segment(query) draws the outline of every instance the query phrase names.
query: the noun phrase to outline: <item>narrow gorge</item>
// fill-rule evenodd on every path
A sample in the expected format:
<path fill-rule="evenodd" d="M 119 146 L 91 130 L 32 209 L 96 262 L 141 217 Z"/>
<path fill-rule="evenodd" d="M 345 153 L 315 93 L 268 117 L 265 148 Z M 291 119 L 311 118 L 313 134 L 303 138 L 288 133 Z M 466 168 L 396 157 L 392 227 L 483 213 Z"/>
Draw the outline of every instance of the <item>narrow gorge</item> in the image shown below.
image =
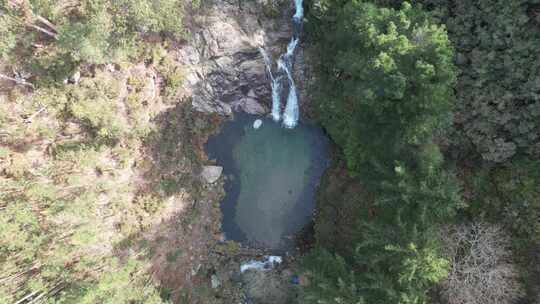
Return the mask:
<path fill-rule="evenodd" d="M 294 1 L 294 14 L 286 2 L 280 3 L 283 7 L 283 16 L 289 16 L 289 25 L 281 23 L 286 17 L 275 20 L 267 20 L 285 28 L 290 35 L 288 44 L 282 44 L 283 38 L 278 41 L 264 38 L 273 35 L 254 31 L 263 38 L 253 51 L 257 50 L 259 56 L 255 57 L 266 73 L 262 79 L 268 80 L 258 89 L 247 89 L 249 99 L 231 100 L 231 110 L 222 111 L 228 104 L 221 102 L 217 112 L 222 115 L 229 115 L 233 117 L 225 121 L 218 134 L 210 137 L 205 147 L 209 158 L 215 160 L 215 164 L 223 168 L 225 196 L 221 204 L 223 215 L 222 226 L 226 239 L 240 242 L 245 246 L 276 254 L 294 254 L 298 233 L 310 223 L 314 207 L 315 192 L 320 179 L 328 164 L 328 141 L 322 130 L 308 121 L 300 122 L 299 92 L 295 80 L 303 80 L 295 70 L 303 66 L 295 66 L 295 58 L 298 54 L 302 30 L 303 14 L 302 1 Z M 221 86 L 224 92 L 230 92 L 235 89 Z M 249 87 L 259 83 L 251 81 L 244 84 Z M 275 53 L 279 54 L 275 63 L 273 59 Z M 254 79 L 243 74 L 241 78 Z M 194 106 L 200 106 L 196 98 Z M 256 111 L 251 111 L 257 107 L 261 107 Z"/>

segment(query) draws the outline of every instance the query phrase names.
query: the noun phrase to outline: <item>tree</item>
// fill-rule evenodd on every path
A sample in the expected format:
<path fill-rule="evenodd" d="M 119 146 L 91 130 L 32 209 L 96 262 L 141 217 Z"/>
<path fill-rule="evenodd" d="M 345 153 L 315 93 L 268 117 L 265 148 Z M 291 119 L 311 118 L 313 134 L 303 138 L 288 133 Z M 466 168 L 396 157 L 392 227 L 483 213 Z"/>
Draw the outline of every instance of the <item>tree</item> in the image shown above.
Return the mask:
<path fill-rule="evenodd" d="M 540 102 L 538 98 L 540 91 L 540 78 L 538 78 L 539 63 L 533 55 L 540 46 L 540 33 L 537 29 L 539 23 L 537 3 L 524 0 L 513 1 L 495 0 L 482 0 L 470 5 L 463 2 L 439 1 L 436 6 L 440 11 L 441 18 L 447 23 L 450 36 L 456 47 L 457 52 L 456 61 L 460 70 L 456 92 L 459 100 L 456 117 L 460 132 L 456 135 L 468 138 L 485 160 L 493 162 L 504 162 L 517 154 L 540 155 Z"/>
<path fill-rule="evenodd" d="M 181 0 L 137 1 L 82 0 L 75 6 L 55 1 L 22 1 L 2 0 L 0 7 L 0 58 L 9 60 L 11 64 L 29 71 L 37 77 L 41 85 L 49 86 L 66 78 L 80 64 L 98 64 L 127 61 L 142 54 L 142 35 L 151 32 L 165 34 L 175 38 L 181 38 L 185 34 L 182 21 L 184 4 Z"/>
<path fill-rule="evenodd" d="M 458 81 L 456 88 L 457 101 L 456 116 L 457 130 L 455 138 L 458 145 L 469 144 L 487 161 L 501 163 L 511 159 L 515 155 L 523 154 L 537 156 L 540 152 L 539 122 L 540 106 L 537 96 L 540 90 L 540 83 L 537 76 L 538 64 L 533 55 L 539 46 L 540 33 L 537 29 L 540 22 L 540 12 L 537 1 L 518 0 L 510 2 L 502 0 L 481 0 L 471 3 L 448 0 L 414 0 L 413 2 L 422 5 L 429 10 L 440 20 L 446 24 L 450 38 L 456 49 L 455 61 L 459 69 Z M 403 0 L 375 0 L 382 5 L 398 6 Z"/>
<path fill-rule="evenodd" d="M 354 252 L 341 258 L 320 250 L 307 257 L 305 267 L 307 275 L 314 283 L 307 286 L 304 300 L 308 303 L 402 303 L 413 304 L 430 303 L 429 290 L 448 275 L 449 262 L 440 254 L 440 243 L 435 232 L 441 224 L 451 220 L 461 205 L 460 188 L 453 174 L 445 165 L 443 156 L 434 140 L 451 124 L 452 94 L 456 71 L 452 63 L 453 51 L 448 40 L 444 27 L 435 25 L 427 13 L 405 2 L 400 9 L 381 8 L 363 1 L 322 1 L 320 6 L 314 9 L 308 28 L 312 38 L 318 39 L 313 51 L 321 58 L 318 68 L 318 87 L 315 98 L 319 118 L 332 137 L 343 149 L 349 172 L 357 176 L 368 189 L 373 201 L 369 216 L 357 215 L 358 220 L 351 229 L 353 236 L 343 253 Z M 330 271 L 323 265 L 323 261 L 336 267 L 337 271 Z"/>
<path fill-rule="evenodd" d="M 507 234 L 498 226 L 485 223 L 472 223 L 448 227 L 441 232 L 441 236 L 445 245 L 445 254 L 451 263 L 450 272 L 448 278 L 441 282 L 442 294 L 446 303 L 453 304 L 467 303 L 472 304 L 494 304 L 513 303 L 523 295 L 523 290 L 519 281 L 519 274 L 516 267 L 512 262 L 512 255 L 509 249 L 510 245 L 510 240 Z"/>
<path fill-rule="evenodd" d="M 120 13 L 126 14 L 122 21 L 126 27 L 131 27 L 134 31 L 149 32 L 166 32 L 178 37 L 184 34 L 182 20 L 184 3 L 177 0 L 137 1 L 122 0 L 113 2 L 115 9 Z"/>
<path fill-rule="evenodd" d="M 307 256 L 302 259 L 302 268 L 308 269 L 307 277 L 309 281 L 306 287 L 300 291 L 302 292 L 300 303 L 340 304 L 363 304 L 365 302 L 356 283 L 356 277 L 354 272 L 344 259 L 338 255 L 334 255 L 322 248 L 318 248 L 311 251 Z"/>
<path fill-rule="evenodd" d="M 316 249 L 303 259 L 302 266 L 308 279 L 308 284 L 302 291 L 302 303 L 378 303 L 382 304 L 395 303 L 411 304 L 430 303 L 428 292 L 432 286 L 448 275 L 448 261 L 440 256 L 438 244 L 432 237 L 431 233 L 427 231 L 421 231 L 404 223 L 392 226 L 387 223 L 375 222 L 361 224 L 356 228 L 363 233 L 360 241 L 355 243 L 355 254 L 351 257 L 344 258 L 334 255 L 323 249 Z"/>
<path fill-rule="evenodd" d="M 436 231 L 441 224 L 451 220 L 462 203 L 459 193 L 459 187 L 454 177 L 442 168 L 442 157 L 439 152 L 428 149 L 427 155 L 420 154 L 420 165 L 415 172 L 399 166 L 395 168 L 395 177 L 384 181 L 374 196 L 372 205 L 373 215 L 365 217 L 366 210 L 359 210 L 356 216 L 357 220 L 351 228 L 353 235 L 345 249 L 339 248 L 339 254 L 344 254 L 343 260 L 315 250 L 316 258 L 308 257 L 305 266 L 309 278 L 316 282 L 307 287 L 305 298 L 306 303 L 316 303 L 317 298 L 333 303 L 330 299 L 356 299 L 345 303 L 354 303 L 361 299 L 367 303 L 430 303 L 428 291 L 448 274 L 449 262 L 441 255 L 440 245 Z M 337 265 L 343 269 L 332 273 L 316 259 L 326 259 L 329 265 Z M 326 247 L 326 243 L 318 243 L 322 248 Z M 324 231 L 317 231 L 318 238 Z M 354 200 L 343 203 L 355 204 Z M 330 250 L 335 246 L 329 245 Z"/>
<path fill-rule="evenodd" d="M 321 58 L 318 70 L 317 110 L 321 121 L 332 137 L 344 150 L 349 169 L 352 173 L 367 176 L 375 172 L 382 176 L 392 174 L 396 161 L 410 163 L 418 147 L 431 142 L 438 131 L 442 131 L 451 123 L 452 93 L 456 73 L 452 62 L 453 52 L 444 28 L 435 24 L 429 15 L 405 2 L 400 10 L 381 8 L 363 1 L 334 1 L 322 10 L 316 20 L 320 24 L 315 34 L 317 55 Z"/>
<path fill-rule="evenodd" d="M 111 14 L 107 10 L 107 6 L 104 5 L 100 6 L 95 5 L 85 13 L 84 18 L 78 22 L 68 23 L 59 27 L 58 41 L 57 45 L 61 52 L 69 54 L 72 59 L 77 62 L 85 62 L 99 64 L 104 63 L 110 60 L 110 52 L 112 48 L 111 37 L 114 32 L 120 29 L 114 25 Z"/>
<path fill-rule="evenodd" d="M 492 168 L 483 168 L 478 170 L 473 178 L 469 182 L 473 187 L 470 212 L 476 217 L 489 219 L 500 223 L 512 233 L 513 241 L 517 248 L 522 249 L 540 243 L 540 199 L 538 187 L 540 183 L 540 160 L 532 160 L 527 157 L 515 157 L 513 160 Z"/>

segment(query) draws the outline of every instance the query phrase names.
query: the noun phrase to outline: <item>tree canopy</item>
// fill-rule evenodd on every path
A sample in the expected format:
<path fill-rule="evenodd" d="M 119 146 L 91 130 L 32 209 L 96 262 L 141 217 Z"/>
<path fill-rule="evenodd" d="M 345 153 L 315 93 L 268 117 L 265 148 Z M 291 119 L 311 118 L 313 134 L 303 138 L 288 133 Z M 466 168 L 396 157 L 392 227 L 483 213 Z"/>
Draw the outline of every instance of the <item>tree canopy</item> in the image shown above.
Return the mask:
<path fill-rule="evenodd" d="M 378 7 L 364 1 L 350 1 L 343 4 L 333 3 L 321 14 L 319 22 L 323 24 L 317 28 L 316 41 L 320 61 L 316 97 L 319 116 L 332 137 L 344 150 L 350 172 L 357 174 L 372 172 L 389 175 L 398 161 L 412 164 L 419 148 L 433 140 L 437 133 L 450 126 L 456 70 L 452 62 L 453 51 L 444 27 L 434 23 L 427 13 L 406 3 L 398 10 Z"/>
<path fill-rule="evenodd" d="M 359 177 L 371 195 L 360 200 L 364 207 L 373 210 L 371 216 L 359 215 L 366 212 L 360 209 L 357 221 L 352 223 L 351 251 L 328 253 L 325 248 L 311 253 L 304 261 L 314 283 L 305 289 L 305 303 L 430 303 L 428 291 L 448 274 L 449 262 L 442 257 L 436 229 L 443 223 L 451 220 L 461 205 L 460 188 L 452 172 L 446 168 L 443 156 L 435 141 L 451 125 L 456 68 L 453 64 L 453 51 L 444 27 L 436 24 L 429 14 L 417 7 L 405 2 L 400 9 L 386 8 L 364 1 L 334 1 L 314 11 L 310 32 L 315 40 L 316 55 L 319 60 L 316 99 L 318 117 L 333 139 L 342 147 L 349 173 Z M 330 270 L 326 265 L 335 265 L 336 270 Z"/>

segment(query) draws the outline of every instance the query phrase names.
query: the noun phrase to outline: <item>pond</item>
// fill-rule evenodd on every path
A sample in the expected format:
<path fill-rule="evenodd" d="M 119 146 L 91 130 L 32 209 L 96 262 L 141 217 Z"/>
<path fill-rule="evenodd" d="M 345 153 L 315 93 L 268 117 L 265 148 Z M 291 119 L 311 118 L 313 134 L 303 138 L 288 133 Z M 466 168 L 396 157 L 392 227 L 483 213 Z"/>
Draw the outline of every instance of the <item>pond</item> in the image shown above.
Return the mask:
<path fill-rule="evenodd" d="M 227 239 L 238 241 L 253 247 L 259 247 L 280 251 L 294 249 L 294 235 L 310 222 L 314 208 L 315 192 L 324 171 L 329 166 L 328 151 L 328 139 L 321 129 L 313 125 L 299 124 L 295 129 L 287 129 L 269 119 L 236 112 L 234 120 L 225 123 L 220 133 L 210 138 L 205 147 L 210 159 L 215 159 L 219 165 L 224 167 L 226 196 L 221 203 L 223 217 L 222 228 Z M 254 123 L 259 118 L 262 123 L 258 129 L 254 129 Z"/>

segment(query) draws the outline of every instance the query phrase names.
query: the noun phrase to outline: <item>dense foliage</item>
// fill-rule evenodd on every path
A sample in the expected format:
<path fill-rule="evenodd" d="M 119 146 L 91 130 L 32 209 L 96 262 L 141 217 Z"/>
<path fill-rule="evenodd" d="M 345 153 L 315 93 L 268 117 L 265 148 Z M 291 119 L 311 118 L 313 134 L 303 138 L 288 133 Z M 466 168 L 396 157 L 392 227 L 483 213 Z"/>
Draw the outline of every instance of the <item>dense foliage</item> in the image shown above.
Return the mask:
<path fill-rule="evenodd" d="M 537 98 L 534 85 L 537 71 L 536 57 L 532 53 L 538 31 L 535 6 L 524 1 L 479 1 L 474 4 L 454 1 L 420 0 L 410 4 L 399 0 L 361 1 L 327 1 L 310 2 L 307 26 L 316 73 L 314 97 L 318 117 L 343 152 L 337 167 L 321 185 L 315 226 L 318 248 L 305 257 L 303 265 L 310 282 L 303 290 L 302 303 L 428 303 L 439 301 L 450 303 L 455 300 L 470 297 L 471 290 L 447 283 L 465 279 L 457 263 L 482 259 L 493 274 L 502 270 L 497 263 L 513 271 L 491 280 L 487 297 L 501 301 L 523 297 L 518 275 L 528 281 L 538 279 L 538 267 L 533 267 L 538 240 L 539 207 Z M 505 252 L 498 261 L 484 259 L 482 250 L 472 250 L 465 261 L 457 259 L 449 253 L 448 237 L 441 247 L 440 230 L 457 221 L 470 219 L 503 223 L 501 234 L 512 232 L 512 249 L 516 257 L 507 253 L 508 247 L 497 248 L 493 256 Z M 468 241 L 456 242 L 450 246 L 457 252 L 468 252 Z M 489 248 L 493 238 L 478 239 L 478 248 Z M 529 299 L 535 299 L 535 287 L 526 282 Z M 440 289 L 453 294 L 452 298 L 436 297 Z M 528 268 L 516 276 L 516 263 Z M 504 296 L 497 293 L 505 288 Z"/>
<path fill-rule="evenodd" d="M 317 303 L 316 298 L 326 299 L 327 303 L 429 303 L 428 289 L 447 275 L 448 261 L 440 256 L 436 229 L 440 223 L 452 218 L 461 203 L 458 185 L 453 176 L 444 169 L 443 157 L 434 141 L 436 135 L 441 134 L 451 121 L 452 86 L 455 79 L 451 48 L 444 29 L 435 25 L 426 13 L 406 3 L 398 10 L 383 8 L 361 1 L 342 3 L 334 3 L 316 13 L 319 21 L 317 47 L 321 55 L 333 54 L 319 65 L 318 112 L 324 125 L 343 150 L 349 172 L 359 176 L 373 196 L 370 200 L 374 215 L 359 217 L 352 232 L 352 252 L 345 252 L 345 258 L 335 257 L 324 250 L 312 253 L 304 261 L 316 282 L 304 290 L 306 303 Z M 346 270 L 339 272 L 328 272 L 320 260 L 339 265 Z M 321 290 L 319 286 L 348 290 L 341 297 Z"/>
<path fill-rule="evenodd" d="M 518 154 L 539 155 L 539 130 L 538 121 L 540 112 L 538 72 L 539 68 L 535 52 L 539 42 L 540 7 L 538 1 L 519 0 L 510 2 L 502 0 L 483 0 L 470 3 L 461 1 L 443 0 L 415 0 L 413 2 L 429 10 L 447 27 L 450 39 L 456 49 L 455 62 L 459 69 L 458 82 L 456 89 L 457 101 L 456 121 L 460 144 L 471 145 L 486 161 L 503 162 Z M 380 4 L 390 6 L 399 6 L 403 0 L 374 0 Z"/>
<path fill-rule="evenodd" d="M 177 0 L 131 1 L 84 0 L 80 1 L 23 1 L 1 0 L 0 8 L 0 103 L 0 303 L 170 303 L 168 297 L 152 275 L 149 261 L 156 253 L 148 239 L 135 238 L 154 221 L 165 203 L 164 187 L 159 183 L 163 170 L 157 169 L 145 180 L 146 188 L 134 176 L 150 170 L 154 166 L 167 167 L 159 159 L 153 165 L 151 156 L 143 154 L 159 141 L 157 113 L 168 104 L 178 101 L 183 76 L 180 65 L 173 61 L 164 46 L 146 41 L 147 36 L 152 34 L 173 39 L 184 36 L 182 17 L 185 3 Z M 177 166 L 169 163 L 196 163 L 197 155 L 182 152 L 181 157 L 177 155 L 167 164 L 168 170 L 178 170 Z M 185 150 L 193 150 L 191 133 L 181 130 L 180 140 L 174 142 L 176 149 L 182 139 L 186 141 Z M 186 188 L 190 186 L 191 168 L 185 165 L 178 178 L 182 178 Z M 136 64 L 139 59 L 152 67 Z"/>
<path fill-rule="evenodd" d="M 536 0 L 410 0 L 306 0 L 307 54 L 314 68 L 313 102 L 317 118 L 337 145 L 336 161 L 321 185 L 315 219 L 316 247 L 301 260 L 302 280 L 299 303 L 406 303 L 503 303 L 521 300 L 532 303 L 539 300 L 540 204 L 540 78 L 539 74 L 540 2 Z M 168 303 L 173 292 L 188 302 L 190 291 L 169 290 L 155 283 L 149 259 L 166 264 L 190 257 L 159 238 L 148 240 L 143 234 L 155 222 L 162 222 L 160 211 L 171 198 L 202 192 L 193 172 L 202 161 L 194 147 L 201 142 L 197 132 L 210 132 L 180 99 L 183 70 L 167 53 L 167 41 L 158 46 L 151 41 L 173 40 L 187 37 L 182 22 L 186 7 L 199 4 L 176 0 L 0 0 L 0 81 L 11 85 L 0 90 L 0 303 Z M 173 227 L 189 226 L 199 210 L 193 207 L 181 224 L 173 222 Z M 266 15 L 277 14 L 272 2 L 264 4 Z"/>
<path fill-rule="evenodd" d="M 484 0 L 471 3 L 448 1 L 431 1 L 434 9 L 438 10 L 441 20 L 447 24 L 449 33 L 457 51 L 456 62 L 460 70 L 457 87 L 458 109 L 457 122 L 464 135 L 470 140 L 485 160 L 500 162 L 507 160 L 517 153 L 539 156 L 540 150 L 540 102 L 538 96 L 540 92 L 539 64 L 535 54 L 539 46 L 540 36 L 538 13 L 538 4 L 533 1 L 524 1 Z"/>
<path fill-rule="evenodd" d="M 322 54 L 328 54 L 318 67 L 321 87 L 318 88 L 318 110 L 322 121 L 336 142 L 342 146 L 351 172 L 363 174 L 376 171 L 386 175 L 392 171 L 396 161 L 410 162 L 418 150 L 433 140 L 434 133 L 447 127 L 451 121 L 450 110 L 452 103 L 452 86 L 455 80 L 455 73 L 452 61 L 452 49 L 443 28 L 432 23 L 426 13 L 405 4 L 401 10 L 378 8 L 373 4 L 352 1 L 338 8 L 330 7 L 323 11 L 319 22 L 325 24 L 318 27 L 317 44 Z"/>
<path fill-rule="evenodd" d="M 141 193 L 138 186 L 129 180 L 132 165 L 142 144 L 148 137 L 154 125 L 149 114 L 151 100 L 145 100 L 147 106 L 141 105 L 130 115 L 147 118 L 129 121 L 117 114 L 127 101 L 119 98 L 120 88 L 126 85 L 126 80 L 115 78 L 110 73 L 102 72 L 95 77 L 81 77 L 79 85 L 72 84 L 57 88 L 42 88 L 29 95 L 14 95 L 14 102 L 2 97 L 0 107 L 0 129 L 2 133 L 0 151 L 0 267 L 1 272 L 0 303 L 14 303 L 22 299 L 62 303 L 162 303 L 159 292 L 147 271 L 148 265 L 138 258 L 149 253 L 147 248 L 132 248 L 132 253 L 124 252 L 121 244 L 131 235 L 140 231 L 149 225 L 151 218 L 163 204 L 163 197 L 151 192 Z M 48 111 L 29 119 L 20 119 L 31 113 L 36 113 L 40 108 Z M 126 89 L 137 98 L 144 98 L 142 94 L 134 93 L 135 89 Z"/>
<path fill-rule="evenodd" d="M 184 33 L 182 21 L 184 2 L 176 0 L 135 1 L 84 0 L 75 2 L 49 1 L 24 1 L 2 0 L 0 7 L 0 25 L 2 25 L 2 40 L 0 44 L 0 57 L 15 67 L 23 69 L 38 77 L 39 82 L 61 80 L 71 73 L 80 64 L 100 64 L 119 61 L 125 61 L 140 55 L 143 44 L 144 35 L 150 33 L 166 33 L 174 37 L 181 37 Z"/>

